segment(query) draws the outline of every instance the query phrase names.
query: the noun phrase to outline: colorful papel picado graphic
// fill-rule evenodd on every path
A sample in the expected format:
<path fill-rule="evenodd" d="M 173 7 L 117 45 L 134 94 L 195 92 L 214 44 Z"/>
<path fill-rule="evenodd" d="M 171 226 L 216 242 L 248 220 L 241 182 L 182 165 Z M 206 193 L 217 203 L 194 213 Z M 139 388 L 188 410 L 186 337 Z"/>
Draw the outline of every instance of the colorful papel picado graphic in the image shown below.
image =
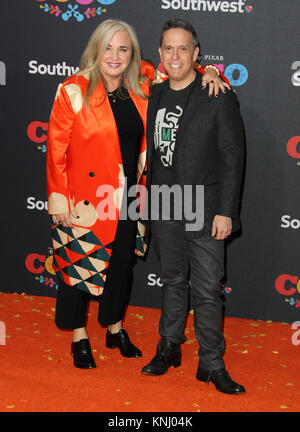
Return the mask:
<path fill-rule="evenodd" d="M 40 3 L 39 7 L 43 12 L 48 13 L 53 16 L 61 19 L 65 22 L 74 20 L 78 22 L 82 22 L 87 19 L 98 17 L 107 12 L 106 7 L 116 2 L 116 0 L 55 0 L 55 5 L 53 0 L 48 1 L 42 0 L 34 0 L 39 3 Z"/>

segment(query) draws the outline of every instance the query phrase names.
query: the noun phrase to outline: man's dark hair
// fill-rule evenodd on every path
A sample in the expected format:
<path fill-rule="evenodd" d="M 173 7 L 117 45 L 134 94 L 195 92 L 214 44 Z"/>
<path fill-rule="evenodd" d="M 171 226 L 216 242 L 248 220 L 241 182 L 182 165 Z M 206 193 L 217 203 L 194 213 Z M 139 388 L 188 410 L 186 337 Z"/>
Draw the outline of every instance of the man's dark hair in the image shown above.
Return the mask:
<path fill-rule="evenodd" d="M 167 31 L 171 29 L 176 29 L 176 28 L 185 30 L 191 34 L 194 48 L 199 47 L 199 53 L 200 51 L 200 43 L 196 32 L 193 26 L 185 20 L 177 18 L 175 18 L 166 21 L 163 26 L 160 39 L 160 47 L 162 47 L 163 40 L 164 34 Z"/>

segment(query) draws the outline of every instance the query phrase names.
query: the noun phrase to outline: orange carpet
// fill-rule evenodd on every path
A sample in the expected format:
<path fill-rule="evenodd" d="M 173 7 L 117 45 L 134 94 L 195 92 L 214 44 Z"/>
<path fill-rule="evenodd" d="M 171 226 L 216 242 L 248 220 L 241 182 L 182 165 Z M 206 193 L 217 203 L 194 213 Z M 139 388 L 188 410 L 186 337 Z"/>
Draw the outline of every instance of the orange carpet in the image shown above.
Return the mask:
<path fill-rule="evenodd" d="M 143 376 L 139 371 L 152 358 L 158 338 L 157 331 L 160 310 L 129 306 L 125 323 L 126 328 L 133 341 L 143 352 L 143 357 L 138 359 L 124 359 L 117 350 L 110 350 L 104 346 L 105 330 L 97 324 L 97 305 L 92 301 L 90 308 L 87 328 L 98 368 L 91 370 L 80 370 L 73 367 L 70 353 L 71 333 L 58 330 L 54 323 L 55 299 L 26 295 L 0 293 L 0 333 L 6 326 L 6 338 L 0 338 L 1 373 L 0 378 L 0 412 L 7 412 L 191 412 L 297 412 L 300 407 L 300 384 L 299 363 L 300 345 L 293 345 L 291 338 L 293 332 L 290 324 L 230 318 L 225 319 L 225 330 L 227 347 L 225 361 L 232 378 L 244 385 L 247 391 L 245 395 L 231 396 L 218 393 L 212 384 L 201 383 L 195 379 L 197 364 L 197 345 L 194 334 L 192 314 L 189 315 L 186 331 L 187 341 L 182 347 L 183 353 L 182 366 L 176 369 L 171 368 L 166 375 L 159 377 Z"/>

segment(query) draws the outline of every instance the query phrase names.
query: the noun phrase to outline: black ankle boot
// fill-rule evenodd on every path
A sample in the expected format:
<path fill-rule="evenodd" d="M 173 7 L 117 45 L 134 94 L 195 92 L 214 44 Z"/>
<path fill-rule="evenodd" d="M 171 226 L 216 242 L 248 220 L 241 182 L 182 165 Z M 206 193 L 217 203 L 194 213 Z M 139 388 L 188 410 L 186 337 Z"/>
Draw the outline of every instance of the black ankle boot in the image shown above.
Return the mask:
<path fill-rule="evenodd" d="M 245 388 L 241 385 L 232 380 L 228 372 L 223 368 L 216 370 L 211 371 L 198 368 L 196 378 L 201 381 L 209 383 L 211 381 L 215 386 L 217 390 L 223 393 L 230 394 L 240 394 L 245 393 Z"/>
<path fill-rule="evenodd" d="M 169 367 L 174 366 L 175 369 L 181 365 L 181 349 L 180 344 L 175 343 L 167 341 L 165 338 L 162 338 L 158 344 L 156 354 L 149 364 L 142 369 L 142 373 L 148 375 L 156 376 L 165 374 L 168 370 Z"/>
<path fill-rule="evenodd" d="M 121 355 L 128 358 L 134 358 L 141 357 L 142 355 L 141 351 L 135 346 L 132 344 L 127 333 L 125 329 L 121 329 L 118 333 L 113 334 L 111 333 L 107 330 L 106 337 L 106 347 L 113 349 L 115 348 L 119 348 L 120 350 Z"/>
<path fill-rule="evenodd" d="M 96 368 L 96 366 L 91 350 L 90 344 L 88 339 L 81 339 L 80 341 L 76 342 L 72 342 L 71 353 L 73 357 L 74 365 L 75 367 L 83 369 L 87 369 Z"/>

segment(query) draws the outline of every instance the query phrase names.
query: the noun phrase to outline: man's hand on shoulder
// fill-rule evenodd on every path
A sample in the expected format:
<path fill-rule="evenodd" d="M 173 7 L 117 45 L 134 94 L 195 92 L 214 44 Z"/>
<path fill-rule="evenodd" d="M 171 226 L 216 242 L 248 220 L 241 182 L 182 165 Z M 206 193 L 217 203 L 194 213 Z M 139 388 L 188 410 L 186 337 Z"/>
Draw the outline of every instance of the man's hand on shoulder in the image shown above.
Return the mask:
<path fill-rule="evenodd" d="M 216 240 L 222 240 L 226 238 L 231 234 L 232 228 L 232 219 L 229 217 L 218 215 L 217 214 L 214 218 L 212 226 L 212 237 L 215 237 Z"/>

